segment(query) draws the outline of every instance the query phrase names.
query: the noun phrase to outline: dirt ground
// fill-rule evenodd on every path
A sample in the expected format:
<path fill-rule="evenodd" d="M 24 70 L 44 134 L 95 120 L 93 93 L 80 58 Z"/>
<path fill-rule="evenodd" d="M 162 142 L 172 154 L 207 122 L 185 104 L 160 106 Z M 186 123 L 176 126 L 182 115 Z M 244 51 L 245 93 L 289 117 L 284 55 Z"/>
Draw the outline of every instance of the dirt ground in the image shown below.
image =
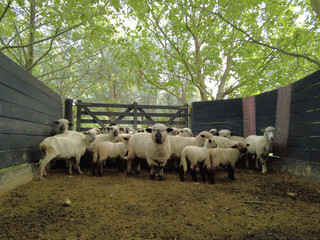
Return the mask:
<path fill-rule="evenodd" d="M 180 182 L 178 173 L 172 172 L 165 172 L 165 181 L 150 180 L 148 170 L 143 170 L 141 174 L 127 177 L 115 168 L 105 168 L 105 176 L 99 177 L 92 176 L 90 169 L 84 169 L 84 175 L 75 174 L 71 176 L 67 175 L 65 170 L 60 168 L 48 172 L 47 178 L 43 181 L 32 181 L 1 196 L 0 201 L 0 239 L 198 239 L 320 239 L 320 183 L 311 181 L 291 175 L 273 172 L 262 175 L 259 171 L 244 169 L 236 169 L 235 175 L 236 181 L 227 180 L 227 172 L 222 171 L 216 174 L 216 184 L 198 183 L 193 182 L 189 173 L 185 178 L 185 182 Z M 70 206 L 63 206 L 66 198 L 71 201 Z"/>

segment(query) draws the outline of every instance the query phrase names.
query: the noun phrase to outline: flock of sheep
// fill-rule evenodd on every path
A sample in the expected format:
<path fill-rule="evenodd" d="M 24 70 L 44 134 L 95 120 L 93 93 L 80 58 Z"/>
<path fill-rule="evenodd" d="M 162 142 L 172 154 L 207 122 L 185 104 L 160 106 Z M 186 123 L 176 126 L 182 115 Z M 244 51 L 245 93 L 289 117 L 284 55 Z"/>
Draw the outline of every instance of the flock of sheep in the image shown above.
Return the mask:
<path fill-rule="evenodd" d="M 111 125 L 102 129 L 94 128 L 84 133 L 68 130 L 71 125 L 67 119 L 60 119 L 55 122 L 57 129 L 57 134 L 42 141 L 40 147 L 43 157 L 38 170 L 39 179 L 43 180 L 46 175 L 45 166 L 54 159 L 57 160 L 61 159 L 66 160 L 66 165 L 70 175 L 74 167 L 81 175 L 80 162 L 80 158 L 87 152 L 93 153 L 92 162 L 92 174 L 96 175 L 97 171 L 101 177 L 103 174 L 103 164 L 108 159 L 117 159 L 125 162 L 125 174 L 130 175 L 134 165 L 136 173 L 139 173 L 141 161 L 146 160 L 150 169 L 150 176 L 153 180 L 157 175 L 160 180 L 164 180 L 164 169 L 169 159 L 179 170 L 180 181 L 184 181 L 184 176 L 189 168 L 193 180 L 197 182 L 197 175 L 200 171 L 203 182 L 208 178 L 212 185 L 214 182 L 214 175 L 218 168 L 223 167 L 227 167 L 228 171 L 228 178 L 234 180 L 235 165 L 240 158 L 244 158 L 246 167 L 249 167 L 249 161 L 255 159 L 257 169 L 259 166 L 259 160 L 262 166 L 262 173 L 267 173 L 266 162 L 269 154 L 272 150 L 275 134 L 278 129 L 272 127 L 262 128 L 263 136 L 251 135 L 246 138 L 233 135 L 230 130 L 225 129 L 218 131 L 215 129 L 200 132 L 197 136 L 193 136 L 191 129 L 187 128 L 180 129 L 167 127 L 163 124 L 158 123 L 143 130 L 125 129 L 117 125 Z"/>

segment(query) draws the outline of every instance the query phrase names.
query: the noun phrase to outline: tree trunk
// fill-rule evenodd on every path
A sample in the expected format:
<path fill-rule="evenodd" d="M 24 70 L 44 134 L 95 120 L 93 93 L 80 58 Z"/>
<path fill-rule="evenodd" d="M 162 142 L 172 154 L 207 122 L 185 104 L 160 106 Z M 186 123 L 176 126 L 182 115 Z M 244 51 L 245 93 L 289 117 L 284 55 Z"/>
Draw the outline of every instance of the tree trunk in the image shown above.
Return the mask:
<path fill-rule="evenodd" d="M 232 63 L 232 59 L 228 53 L 227 57 L 226 68 L 222 77 L 221 78 L 216 97 L 217 100 L 222 99 L 225 97 L 225 87 L 231 68 Z"/>
<path fill-rule="evenodd" d="M 29 43 L 33 43 L 35 39 L 35 21 L 36 9 L 36 5 L 35 1 L 37 0 L 30 0 L 30 14 L 29 25 L 30 23 L 29 30 Z M 33 44 L 30 44 L 28 47 L 27 57 L 26 62 L 26 67 L 25 67 L 28 72 L 32 74 L 33 65 L 34 59 L 34 48 Z"/>

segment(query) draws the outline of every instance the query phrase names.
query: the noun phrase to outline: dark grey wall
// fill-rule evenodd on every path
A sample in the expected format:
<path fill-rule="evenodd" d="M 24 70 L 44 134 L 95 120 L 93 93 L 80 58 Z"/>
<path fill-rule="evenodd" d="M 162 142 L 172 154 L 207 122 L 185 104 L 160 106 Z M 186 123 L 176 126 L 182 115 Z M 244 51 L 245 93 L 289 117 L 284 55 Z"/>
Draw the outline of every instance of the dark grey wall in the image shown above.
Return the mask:
<path fill-rule="evenodd" d="M 43 84 L 30 74 L 16 64 L 0 52 L 0 169 L 18 165 L 29 162 L 36 162 L 42 157 L 38 148 L 40 143 L 45 137 L 55 134 L 55 128 L 52 123 L 56 119 L 62 118 L 62 106 L 61 97 Z"/>

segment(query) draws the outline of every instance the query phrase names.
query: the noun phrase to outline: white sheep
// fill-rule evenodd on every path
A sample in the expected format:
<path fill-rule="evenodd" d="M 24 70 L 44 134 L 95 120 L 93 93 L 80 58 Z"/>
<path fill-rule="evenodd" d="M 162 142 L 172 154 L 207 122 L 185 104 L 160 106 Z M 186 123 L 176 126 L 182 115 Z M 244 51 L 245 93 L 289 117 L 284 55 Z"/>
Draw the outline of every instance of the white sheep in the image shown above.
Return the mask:
<path fill-rule="evenodd" d="M 221 166 L 227 167 L 228 169 L 228 178 L 231 180 L 236 180 L 234 176 L 235 166 L 236 162 L 238 161 L 242 154 L 244 154 L 247 150 L 248 145 L 242 142 L 239 142 L 235 144 L 230 148 L 213 148 L 208 150 L 206 154 L 206 158 L 201 172 L 203 182 L 206 182 L 206 177 L 207 175 L 210 180 L 211 184 L 214 184 L 214 175 L 216 170 Z"/>
<path fill-rule="evenodd" d="M 173 136 L 178 136 L 180 132 L 181 129 L 174 127 L 172 127 L 172 131 L 168 133 L 168 135 Z"/>
<path fill-rule="evenodd" d="M 213 136 L 217 136 L 217 131 L 218 133 L 217 129 L 213 128 L 214 129 L 210 129 L 209 131 Z"/>
<path fill-rule="evenodd" d="M 213 136 L 213 138 L 215 141 L 217 145 L 217 148 L 229 148 L 235 144 L 236 143 L 238 142 L 234 141 L 233 141 L 227 138 L 218 136 Z"/>
<path fill-rule="evenodd" d="M 90 130 L 84 133 L 82 138 L 66 137 L 61 137 L 54 136 L 46 138 L 41 142 L 39 148 L 43 155 L 43 159 L 40 164 L 38 173 L 40 181 L 44 179 L 42 178 L 46 175 L 45 167 L 53 158 L 67 160 L 75 157 L 75 162 L 79 173 L 82 174 L 80 167 L 80 158 L 85 152 L 89 146 L 95 139 L 97 134 L 95 130 Z M 72 175 L 72 163 L 70 160 L 69 168 L 68 172 Z"/>
<path fill-rule="evenodd" d="M 223 129 L 219 131 L 218 134 L 220 137 L 224 137 L 230 139 L 230 140 L 240 142 L 238 141 L 245 142 L 245 138 L 240 136 L 234 136 L 232 132 L 230 130 L 226 129 Z"/>
<path fill-rule="evenodd" d="M 182 128 L 180 131 L 179 136 L 184 137 L 194 137 L 194 135 L 191 129 L 189 128 Z"/>
<path fill-rule="evenodd" d="M 210 138 L 205 141 L 204 147 L 188 146 L 186 147 L 182 150 L 180 164 L 179 173 L 181 181 L 184 181 L 184 175 L 187 171 L 187 159 L 190 163 L 190 172 L 193 180 L 197 182 L 197 172 L 196 167 L 200 164 L 204 162 L 206 158 L 206 153 L 209 149 L 217 147 L 217 145 L 213 139 L 214 138 Z"/>
<path fill-rule="evenodd" d="M 92 174 L 95 175 L 97 167 L 99 170 L 99 175 L 102 176 L 103 174 L 103 163 L 108 159 L 118 159 L 119 161 L 123 160 L 126 155 L 128 151 L 128 146 L 131 135 L 127 134 L 122 136 L 122 142 L 116 142 L 116 143 L 105 141 L 98 143 L 95 147 L 95 148 L 93 156 L 93 161 Z"/>
<path fill-rule="evenodd" d="M 105 133 L 97 136 L 95 141 L 94 142 L 90 144 L 89 151 L 92 152 L 94 151 L 95 147 L 95 145 L 99 143 L 100 142 L 105 141 L 114 142 L 116 141 L 116 137 L 119 135 L 120 131 L 121 131 L 125 130 L 123 128 L 118 126 L 119 125 L 112 125 L 110 126 L 105 127 L 102 129 L 102 133 Z"/>
<path fill-rule="evenodd" d="M 252 135 L 248 136 L 245 140 L 246 143 L 251 145 L 248 148 L 246 159 L 245 163 L 246 167 L 249 167 L 249 162 L 248 162 L 253 156 L 256 160 L 256 168 L 260 167 L 259 166 L 258 162 L 259 160 L 262 166 L 262 173 L 266 173 L 267 171 L 266 163 L 269 155 L 272 150 L 276 132 L 278 131 L 278 129 L 270 126 L 266 128 L 261 130 L 264 134 L 263 136 Z"/>
<path fill-rule="evenodd" d="M 154 179 L 157 172 L 159 175 L 159 180 L 164 180 L 163 169 L 167 162 L 171 154 L 171 148 L 170 143 L 168 137 L 168 132 L 172 131 L 172 128 L 168 128 L 163 124 L 157 123 L 152 126 L 152 128 L 147 128 L 148 133 L 137 133 L 133 135 L 130 139 L 129 144 L 128 155 L 125 159 L 127 163 L 126 173 L 130 174 L 131 170 L 131 166 L 132 162 L 136 157 L 142 159 L 146 159 L 148 164 L 151 169 L 150 174 L 151 179 Z"/>

